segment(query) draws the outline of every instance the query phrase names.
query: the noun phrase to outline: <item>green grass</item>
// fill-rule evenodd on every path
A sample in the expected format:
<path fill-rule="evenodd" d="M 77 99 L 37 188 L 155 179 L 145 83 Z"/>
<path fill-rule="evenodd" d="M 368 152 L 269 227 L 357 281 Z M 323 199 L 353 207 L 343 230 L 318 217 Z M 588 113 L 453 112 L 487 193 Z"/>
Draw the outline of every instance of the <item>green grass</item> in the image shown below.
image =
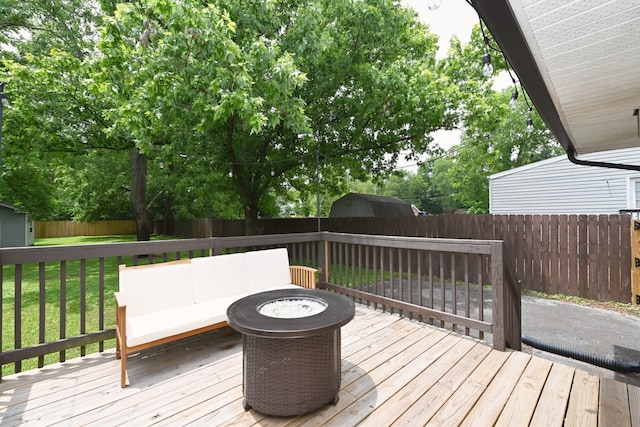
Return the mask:
<path fill-rule="evenodd" d="M 35 246 L 71 245 L 90 244 L 117 243 L 128 242 L 132 242 L 136 241 L 136 235 L 116 235 L 114 236 L 81 236 L 67 237 L 45 238 L 36 239 Z M 176 239 L 169 236 L 153 236 L 151 240 L 165 240 Z"/>
<path fill-rule="evenodd" d="M 64 301 L 60 300 L 62 283 L 60 262 L 46 262 L 44 268 L 44 290 L 45 306 L 44 317 L 45 343 L 60 339 L 60 306 L 64 305 L 66 313 L 65 325 L 67 338 L 81 334 L 81 288 L 80 277 L 81 261 L 66 261 L 66 297 Z M 20 344 L 23 348 L 38 344 L 40 329 L 40 266 L 36 263 L 22 265 L 21 315 L 22 337 Z M 15 348 L 14 328 L 15 322 L 15 265 L 3 266 L 2 307 L 2 350 L 10 350 Z M 87 259 L 85 264 L 86 290 L 85 299 L 86 303 L 85 320 L 86 332 L 99 331 L 100 299 L 99 278 L 99 259 Z M 118 289 L 118 257 L 104 259 L 104 317 L 104 328 L 115 328 L 115 302 L 113 294 Z M 136 240 L 135 236 L 83 236 L 79 237 L 37 239 L 36 246 L 92 244 L 123 242 L 132 242 Z M 22 370 L 37 368 L 37 359 L 30 359 L 22 362 Z M 80 356 L 80 349 L 66 350 L 66 360 Z M 45 356 L 45 365 L 58 362 L 58 353 Z M 2 375 L 14 374 L 14 364 L 2 366 Z M 93 344 L 86 347 L 86 354 L 98 351 L 98 344 Z M 129 266 L 133 264 L 133 257 L 123 257 L 122 261 Z M 115 346 L 115 340 L 110 340 L 105 343 L 105 349 Z M 145 264 L 147 260 L 139 257 L 139 264 Z M 156 237 L 152 240 L 168 239 L 165 237 Z M 172 253 L 169 258 L 176 258 Z"/>

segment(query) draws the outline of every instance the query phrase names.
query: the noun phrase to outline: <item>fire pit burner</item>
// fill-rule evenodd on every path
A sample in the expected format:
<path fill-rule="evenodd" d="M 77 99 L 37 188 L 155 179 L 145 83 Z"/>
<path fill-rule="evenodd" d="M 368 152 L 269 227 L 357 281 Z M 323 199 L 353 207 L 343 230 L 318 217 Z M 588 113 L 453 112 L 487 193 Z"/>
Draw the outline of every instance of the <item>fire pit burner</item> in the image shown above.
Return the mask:
<path fill-rule="evenodd" d="M 297 318 L 301 318 L 315 315 L 321 313 L 327 308 L 327 303 L 321 300 L 309 298 L 305 297 L 306 298 L 287 298 L 271 300 L 266 302 L 258 307 L 258 312 L 265 316 L 275 318 L 284 318 L 288 319 Z"/>

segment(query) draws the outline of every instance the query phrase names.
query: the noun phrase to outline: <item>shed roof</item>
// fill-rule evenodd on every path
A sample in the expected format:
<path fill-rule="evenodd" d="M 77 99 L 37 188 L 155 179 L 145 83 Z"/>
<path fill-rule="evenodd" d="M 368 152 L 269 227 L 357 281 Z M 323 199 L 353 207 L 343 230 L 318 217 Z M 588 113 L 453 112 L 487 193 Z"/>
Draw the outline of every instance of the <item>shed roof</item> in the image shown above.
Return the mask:
<path fill-rule="evenodd" d="M 19 209 L 14 206 L 7 203 L 1 202 L 0 203 L 0 207 L 2 207 L 13 210 L 17 212 L 22 212 Z"/>
<path fill-rule="evenodd" d="M 382 196 L 357 193 L 349 193 L 335 201 L 332 205 L 330 216 L 346 216 L 338 213 L 337 207 L 342 204 L 355 203 L 367 204 L 370 216 L 379 217 L 410 216 L 415 216 L 411 204 L 396 197 Z M 353 215 L 357 217 L 362 215 Z"/>

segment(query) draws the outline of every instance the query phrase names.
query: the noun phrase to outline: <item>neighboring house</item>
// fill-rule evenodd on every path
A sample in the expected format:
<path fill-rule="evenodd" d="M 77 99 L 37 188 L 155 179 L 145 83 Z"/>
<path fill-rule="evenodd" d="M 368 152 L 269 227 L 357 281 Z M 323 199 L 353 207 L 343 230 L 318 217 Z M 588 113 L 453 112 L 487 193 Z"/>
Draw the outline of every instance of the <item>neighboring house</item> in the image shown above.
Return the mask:
<path fill-rule="evenodd" d="M 15 247 L 32 246 L 35 242 L 35 225 L 28 214 L 17 210 L 14 206 L 0 202 L 0 247 Z"/>
<path fill-rule="evenodd" d="M 617 214 L 620 210 L 640 209 L 640 172 L 636 171 L 577 165 L 570 162 L 566 155 L 562 155 L 489 176 L 489 211 L 493 214 Z M 613 163 L 640 164 L 640 148 L 631 148 L 582 155 L 581 159 Z"/>
<path fill-rule="evenodd" d="M 398 198 L 355 193 L 349 193 L 333 202 L 329 216 L 330 218 L 345 217 L 384 217 L 415 216 L 411 204 Z"/>

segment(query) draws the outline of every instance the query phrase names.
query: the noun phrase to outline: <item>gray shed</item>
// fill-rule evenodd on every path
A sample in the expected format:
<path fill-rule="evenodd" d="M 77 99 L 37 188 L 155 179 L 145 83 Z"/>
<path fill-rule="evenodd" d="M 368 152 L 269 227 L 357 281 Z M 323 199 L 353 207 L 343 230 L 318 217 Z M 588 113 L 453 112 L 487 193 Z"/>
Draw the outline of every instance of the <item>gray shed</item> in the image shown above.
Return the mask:
<path fill-rule="evenodd" d="M 386 217 L 415 216 L 411 204 L 395 197 L 391 197 L 354 193 L 349 193 L 333 202 L 329 216 L 330 218 L 345 217 Z"/>
<path fill-rule="evenodd" d="M 34 245 L 35 241 L 35 227 L 33 222 L 28 214 L 20 211 L 14 206 L 0 202 L 0 247 L 21 247 Z"/>

